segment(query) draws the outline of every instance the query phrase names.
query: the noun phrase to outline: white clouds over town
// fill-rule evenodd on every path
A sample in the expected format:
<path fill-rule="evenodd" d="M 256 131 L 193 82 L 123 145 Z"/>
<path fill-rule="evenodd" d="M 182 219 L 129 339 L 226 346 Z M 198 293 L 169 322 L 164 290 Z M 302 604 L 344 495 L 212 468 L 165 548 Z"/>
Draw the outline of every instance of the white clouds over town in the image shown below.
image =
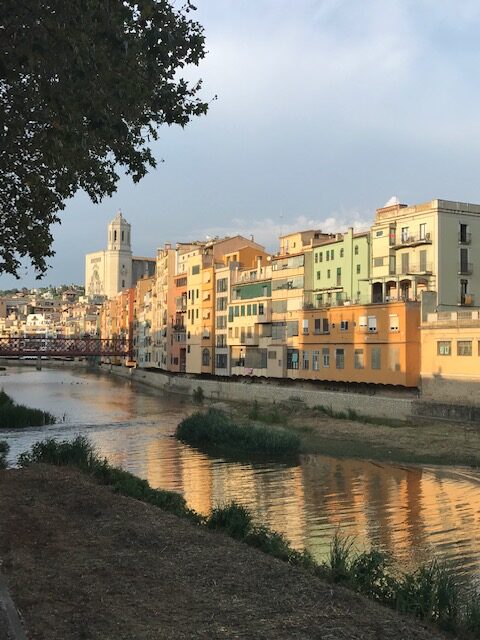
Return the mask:
<path fill-rule="evenodd" d="M 201 67 L 186 71 L 187 78 L 204 78 L 204 98 L 217 97 L 206 116 L 182 128 L 165 129 L 154 148 L 156 156 L 166 161 L 137 185 L 123 177 L 116 195 L 95 206 L 82 194 L 67 204 L 62 226 L 55 229 L 57 255 L 46 281 L 83 280 L 83 253 L 104 246 L 106 223 L 120 207 L 133 227 L 134 252 L 151 256 L 165 242 L 239 231 L 271 247 L 280 231 L 312 226 L 334 231 L 369 223 L 376 209 L 395 193 L 406 204 L 438 198 L 480 202 L 477 168 L 480 162 L 480 97 L 478 32 L 480 28 L 480 3 L 472 0 L 362 0 L 198 0 L 196 18 L 204 25 L 209 53 Z"/>

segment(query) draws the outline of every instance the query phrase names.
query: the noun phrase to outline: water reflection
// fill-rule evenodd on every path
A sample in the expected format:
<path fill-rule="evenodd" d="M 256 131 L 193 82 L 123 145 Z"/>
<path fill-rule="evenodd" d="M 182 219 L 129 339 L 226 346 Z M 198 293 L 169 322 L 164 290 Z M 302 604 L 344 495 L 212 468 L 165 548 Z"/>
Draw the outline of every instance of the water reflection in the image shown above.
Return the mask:
<path fill-rule="evenodd" d="M 110 461 L 148 479 L 153 486 L 182 492 L 191 508 L 207 514 L 213 506 L 235 500 L 251 508 L 260 521 L 283 533 L 299 548 L 305 546 L 319 559 L 325 559 L 332 535 L 339 528 L 343 533 L 355 536 L 359 549 L 375 545 L 391 553 L 402 567 L 413 568 L 435 556 L 447 560 L 455 566 L 460 576 L 479 574 L 480 524 L 480 480 L 479 475 L 462 469 L 414 468 L 349 459 L 337 459 L 324 456 L 304 456 L 297 464 L 231 462 L 208 456 L 178 442 L 171 436 L 179 419 L 193 409 L 178 397 L 170 397 L 109 376 L 63 371 L 29 371 L 21 370 L 2 378 L 4 389 L 19 401 L 51 410 L 58 415 L 68 414 L 64 424 L 19 432 L 0 432 L 0 437 L 10 441 L 13 457 L 43 436 L 66 437 L 80 432 L 88 434 L 100 450 Z"/>

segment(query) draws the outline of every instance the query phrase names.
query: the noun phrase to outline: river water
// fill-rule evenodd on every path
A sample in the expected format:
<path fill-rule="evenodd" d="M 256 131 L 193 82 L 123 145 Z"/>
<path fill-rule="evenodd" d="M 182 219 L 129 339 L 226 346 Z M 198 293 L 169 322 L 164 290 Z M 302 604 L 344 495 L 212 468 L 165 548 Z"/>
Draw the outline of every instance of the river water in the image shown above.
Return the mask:
<path fill-rule="evenodd" d="M 461 579 L 468 577 L 480 583 L 480 474 L 465 468 L 416 467 L 318 455 L 303 456 L 295 463 L 261 462 L 245 463 L 209 456 L 177 441 L 172 435 L 178 422 L 193 409 L 188 399 L 144 387 L 104 373 L 89 373 L 77 370 L 19 367 L 10 370 L 0 378 L 0 386 L 18 402 L 50 411 L 63 421 L 54 425 L 13 431 L 0 428 L 0 440 L 7 440 L 11 447 L 10 456 L 12 463 L 37 440 L 47 437 L 70 438 L 80 433 L 87 435 L 110 462 L 148 480 L 151 486 L 181 492 L 190 507 L 206 515 L 214 506 L 235 500 L 249 507 L 258 520 L 283 533 L 298 548 L 306 547 L 319 561 L 326 558 L 332 536 L 338 529 L 342 534 L 355 536 L 355 545 L 362 550 L 374 546 L 391 553 L 398 566 L 409 570 L 435 557 L 450 564 Z"/>

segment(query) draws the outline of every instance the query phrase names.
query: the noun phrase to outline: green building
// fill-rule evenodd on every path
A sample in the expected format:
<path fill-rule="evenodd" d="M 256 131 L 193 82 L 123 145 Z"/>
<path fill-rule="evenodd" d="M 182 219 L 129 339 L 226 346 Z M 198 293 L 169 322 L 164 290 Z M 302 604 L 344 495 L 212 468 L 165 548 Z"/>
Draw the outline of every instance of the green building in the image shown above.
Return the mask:
<path fill-rule="evenodd" d="M 354 233 L 353 228 L 349 228 L 345 234 L 337 234 L 315 246 L 305 253 L 305 308 L 315 308 L 323 306 L 340 305 L 347 303 L 369 303 L 370 249 L 370 232 Z"/>

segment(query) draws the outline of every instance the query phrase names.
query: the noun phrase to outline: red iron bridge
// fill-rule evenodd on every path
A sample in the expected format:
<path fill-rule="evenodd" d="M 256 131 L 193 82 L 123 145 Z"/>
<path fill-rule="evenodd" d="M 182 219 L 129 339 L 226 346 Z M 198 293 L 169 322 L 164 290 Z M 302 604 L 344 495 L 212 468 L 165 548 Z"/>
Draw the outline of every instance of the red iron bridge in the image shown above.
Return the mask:
<path fill-rule="evenodd" d="M 66 357 L 111 356 L 128 357 L 131 352 L 129 339 L 123 338 L 103 339 L 95 337 L 62 337 L 48 338 L 32 336 L 16 337 L 0 338 L 0 357 Z"/>

